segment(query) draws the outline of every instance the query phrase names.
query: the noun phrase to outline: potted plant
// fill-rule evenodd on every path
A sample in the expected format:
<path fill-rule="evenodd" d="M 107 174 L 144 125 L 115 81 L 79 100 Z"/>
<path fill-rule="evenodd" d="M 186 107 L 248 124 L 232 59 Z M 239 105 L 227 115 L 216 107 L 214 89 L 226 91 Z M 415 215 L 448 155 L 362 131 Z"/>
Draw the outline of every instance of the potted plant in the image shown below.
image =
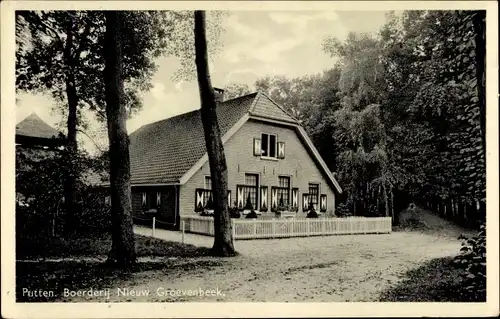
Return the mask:
<path fill-rule="evenodd" d="M 252 208 L 250 212 L 247 214 L 245 218 L 248 219 L 254 219 L 258 218 L 258 216 L 253 208 Z"/>
<path fill-rule="evenodd" d="M 308 212 L 308 213 L 306 217 L 309 218 L 317 218 L 319 217 L 315 209 L 314 210 L 314 206 L 311 201 L 310 203 L 309 201 Z"/>
<path fill-rule="evenodd" d="M 213 216 L 214 214 L 214 206 L 212 196 L 211 194 L 207 202 L 207 203 L 203 209 L 202 213 L 199 215 L 204 216 Z"/>
<path fill-rule="evenodd" d="M 240 218 L 241 216 L 241 210 L 238 208 L 236 200 L 233 204 L 233 206 L 229 207 L 229 210 L 230 218 Z"/>
<path fill-rule="evenodd" d="M 284 212 L 288 211 L 288 207 L 284 204 L 283 195 L 281 195 L 278 206 L 277 207 L 275 213 L 276 217 L 281 217 Z"/>
<path fill-rule="evenodd" d="M 258 218 L 258 216 L 255 211 L 251 202 L 250 197 L 250 193 L 247 197 L 246 204 L 243 211 L 247 213 L 246 216 L 247 219 Z"/>

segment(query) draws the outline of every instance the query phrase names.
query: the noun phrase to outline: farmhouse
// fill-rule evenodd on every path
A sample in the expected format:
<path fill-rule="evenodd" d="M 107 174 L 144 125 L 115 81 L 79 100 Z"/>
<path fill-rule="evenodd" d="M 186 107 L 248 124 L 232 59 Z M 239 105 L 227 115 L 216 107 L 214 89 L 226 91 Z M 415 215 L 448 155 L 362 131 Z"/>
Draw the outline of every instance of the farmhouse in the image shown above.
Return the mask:
<path fill-rule="evenodd" d="M 16 133 L 15 137 L 16 149 L 25 152 L 35 153 L 41 156 L 43 154 L 48 154 L 64 145 L 65 141 L 61 133 L 41 119 L 36 113 L 31 113 L 30 115 L 16 125 Z"/>
<path fill-rule="evenodd" d="M 61 133 L 41 119 L 36 113 L 32 113 L 27 117 L 16 125 L 15 143 L 16 145 L 16 175 L 20 173 L 30 171 L 34 165 L 45 159 L 53 157 L 58 151 L 64 147 L 65 143 L 64 137 Z M 25 203 L 25 196 L 19 192 L 16 183 L 16 198 L 19 203 Z"/>
<path fill-rule="evenodd" d="M 310 202 L 317 211 L 326 212 L 335 210 L 335 195 L 343 191 L 329 170 L 298 121 L 291 116 L 264 94 L 259 92 L 224 101 L 223 90 L 215 89 L 218 101 L 217 114 L 226 156 L 228 171 L 229 204 L 233 207 L 243 208 L 249 200 L 254 209 L 263 214 L 269 214 L 282 205 L 300 214 L 306 210 Z M 202 209 L 211 203 L 211 178 L 200 112 L 197 110 L 143 126 L 130 135 L 130 156 L 133 215 L 139 219 L 146 212 L 154 212 L 158 221 L 178 229 L 180 216 L 199 214 Z"/>

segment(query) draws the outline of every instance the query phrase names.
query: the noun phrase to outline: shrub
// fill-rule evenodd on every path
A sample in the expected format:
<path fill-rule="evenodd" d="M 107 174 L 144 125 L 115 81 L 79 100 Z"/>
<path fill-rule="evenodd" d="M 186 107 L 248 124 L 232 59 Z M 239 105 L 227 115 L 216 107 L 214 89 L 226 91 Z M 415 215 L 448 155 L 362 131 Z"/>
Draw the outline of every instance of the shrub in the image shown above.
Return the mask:
<path fill-rule="evenodd" d="M 344 203 L 340 203 L 342 204 L 339 204 L 336 210 L 338 217 L 347 217 L 352 216 L 352 214 L 349 209 L 348 205 Z"/>
<path fill-rule="evenodd" d="M 475 236 L 469 239 L 461 235 L 459 238 L 463 240 L 460 254 L 455 258 L 454 263 L 457 267 L 463 270 L 461 276 L 462 284 L 469 297 L 475 300 L 486 300 L 486 229 L 485 224 L 481 224 L 479 233 Z"/>
<path fill-rule="evenodd" d="M 240 218 L 241 216 L 241 214 L 238 208 L 236 207 L 230 207 L 229 210 L 230 218 Z"/>
<path fill-rule="evenodd" d="M 100 232 L 108 230 L 111 223 L 109 208 L 104 203 L 104 193 L 97 191 L 85 183 L 85 172 L 100 172 L 98 160 L 94 159 L 83 153 L 71 154 L 65 151 L 53 152 L 49 155 L 41 157 L 30 157 L 28 151 L 19 149 L 16 154 L 16 232 L 17 238 L 21 236 L 42 239 L 53 235 L 61 235 L 63 231 L 70 230 L 77 233 Z M 64 202 L 64 181 L 67 175 L 76 178 L 73 192 L 74 203 L 72 219 L 67 218 Z"/>
<path fill-rule="evenodd" d="M 105 204 L 103 199 L 104 195 L 100 192 L 93 191 L 91 188 L 85 187 L 79 191 L 76 203 L 77 211 L 76 209 L 77 231 L 79 233 L 87 233 L 106 232 L 111 229 L 111 215 L 110 206 Z"/>

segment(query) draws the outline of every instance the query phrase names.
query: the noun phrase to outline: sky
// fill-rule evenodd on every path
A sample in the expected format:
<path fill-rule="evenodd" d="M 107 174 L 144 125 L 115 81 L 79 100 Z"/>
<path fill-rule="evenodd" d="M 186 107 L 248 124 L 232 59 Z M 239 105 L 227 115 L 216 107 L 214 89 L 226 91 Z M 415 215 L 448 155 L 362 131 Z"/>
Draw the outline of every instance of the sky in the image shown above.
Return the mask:
<path fill-rule="evenodd" d="M 223 18 L 222 24 L 224 31 L 221 36 L 222 49 L 210 64 L 212 86 L 222 88 L 231 83 L 247 84 L 252 88 L 256 79 L 266 76 L 284 75 L 290 78 L 321 72 L 333 66 L 336 60 L 322 51 L 322 44 L 324 37 L 335 37 L 343 41 L 349 32 L 377 32 L 385 22 L 385 11 L 233 11 Z M 181 66 L 175 57 L 167 56 L 157 59 L 158 69 L 152 80 L 153 88 L 142 95 L 143 107 L 140 112 L 127 121 L 127 127 L 129 134 L 144 125 L 196 109 L 200 107 L 197 80 L 176 82 L 172 80 L 173 73 Z M 21 93 L 17 96 L 16 123 L 20 121 L 33 112 L 39 115 L 44 121 L 56 127 L 60 127 L 65 123 L 62 115 L 51 111 L 55 105 L 50 95 Z M 85 148 L 92 152 L 96 150 L 95 144 L 102 147 L 107 135 L 105 131 L 97 131 L 97 125 L 92 125 L 93 141 L 84 136 L 80 136 L 80 141 Z"/>

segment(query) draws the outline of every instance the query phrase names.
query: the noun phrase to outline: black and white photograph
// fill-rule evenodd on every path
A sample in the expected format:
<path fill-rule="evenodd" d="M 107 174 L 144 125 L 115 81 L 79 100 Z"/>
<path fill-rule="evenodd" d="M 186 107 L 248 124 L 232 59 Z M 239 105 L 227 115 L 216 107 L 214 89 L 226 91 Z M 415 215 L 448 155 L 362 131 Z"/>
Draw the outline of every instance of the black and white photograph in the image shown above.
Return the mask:
<path fill-rule="evenodd" d="M 392 309 L 403 315 L 455 314 L 461 306 L 465 315 L 498 315 L 498 11 L 495 1 L 449 2 L 441 7 L 393 2 L 367 3 L 299 2 L 177 2 L 47 2 L 4 1 L 2 11 L 2 316 L 39 318 L 132 316 L 136 317 L 289 316 L 339 315 L 342 308 L 352 316 L 390 314 Z M 62 312 L 72 306 L 76 314 Z"/>

